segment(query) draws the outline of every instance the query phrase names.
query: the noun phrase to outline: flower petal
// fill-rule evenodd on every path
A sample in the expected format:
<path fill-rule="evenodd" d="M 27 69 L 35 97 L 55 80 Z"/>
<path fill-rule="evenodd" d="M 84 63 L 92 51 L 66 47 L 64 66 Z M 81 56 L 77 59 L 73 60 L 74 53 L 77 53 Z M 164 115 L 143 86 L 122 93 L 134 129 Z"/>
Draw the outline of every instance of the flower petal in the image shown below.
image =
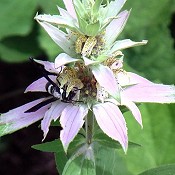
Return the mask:
<path fill-rule="evenodd" d="M 66 8 L 70 15 L 76 19 L 77 18 L 76 15 L 75 11 L 72 0 L 63 0 Z"/>
<path fill-rule="evenodd" d="M 84 105 L 78 106 L 70 104 L 69 104 L 63 111 L 61 115 L 60 121 L 61 125 L 63 128 L 63 130 L 61 130 L 60 137 L 61 140 L 65 151 L 67 151 L 69 144 L 74 138 L 77 134 L 81 127 L 83 126 L 84 122 L 84 118 L 87 114 L 88 113 L 88 109 L 87 106 L 82 106 Z"/>
<path fill-rule="evenodd" d="M 119 142 L 122 146 L 125 152 L 127 151 L 128 144 L 127 129 L 125 120 L 121 112 L 118 107 L 114 104 L 109 102 L 104 103 L 98 104 L 93 106 L 93 111 L 94 113 L 98 124 L 103 131 L 105 133 L 110 137 L 115 140 Z"/>
<path fill-rule="evenodd" d="M 106 44 L 110 46 L 116 39 L 122 31 L 128 19 L 130 12 L 129 10 L 129 13 L 126 9 L 125 11 L 122 11 L 117 17 L 117 19 L 113 19 L 110 23 L 106 28 L 105 37 Z"/>
<path fill-rule="evenodd" d="M 62 66 L 72 62 L 76 62 L 81 60 L 80 59 L 76 59 L 71 57 L 67 54 L 66 53 L 62 53 L 58 55 L 55 60 L 55 68 L 57 69 Z"/>
<path fill-rule="evenodd" d="M 39 23 L 46 31 L 55 43 L 59 46 L 67 53 L 71 55 L 71 52 L 72 54 L 70 47 L 71 49 L 71 45 L 68 39 L 67 38 L 65 33 L 60 30 L 56 27 L 46 22 L 39 22 L 38 20 Z"/>
<path fill-rule="evenodd" d="M 46 85 L 48 81 L 47 81 L 45 77 L 43 77 L 35 81 L 27 87 L 24 93 L 31 92 L 46 92 Z M 57 76 L 50 75 L 49 78 L 54 82 L 56 82 L 56 78 Z"/>
<path fill-rule="evenodd" d="M 126 87 L 122 93 L 124 94 L 125 98 L 126 97 L 130 100 L 134 102 L 146 102 L 163 103 L 174 103 L 175 101 L 175 86 L 171 85 L 156 84 L 152 83 L 153 84 L 139 84 L 127 87 L 127 89 Z"/>
<path fill-rule="evenodd" d="M 52 120 L 56 121 L 60 116 L 65 107 L 68 106 L 68 103 L 64 103 L 56 101 L 57 102 L 53 102 L 50 109 L 46 112 L 44 117 L 42 121 L 41 122 L 41 129 L 42 129 L 44 133 L 44 136 L 43 141 L 47 135 L 48 131 L 49 131 L 49 127 L 51 123 Z"/>
<path fill-rule="evenodd" d="M 120 86 L 128 86 L 141 83 L 142 84 L 152 84 L 152 82 L 143 77 L 140 76 L 134 73 L 130 72 L 129 72 L 122 71 L 118 73 L 117 76 L 118 84 L 119 82 Z"/>
<path fill-rule="evenodd" d="M 122 96 L 121 99 L 121 105 L 125 105 L 132 113 L 137 122 L 141 125 L 142 129 L 143 128 L 142 121 L 142 119 L 140 111 L 138 107 L 131 101 L 128 101 L 130 100 Z"/>
<path fill-rule="evenodd" d="M 56 69 L 55 70 L 54 63 L 47 61 L 43 61 L 34 59 L 34 61 L 44 66 L 44 69 L 49 72 L 54 73 L 59 73 L 61 69 Z"/>
<path fill-rule="evenodd" d="M 36 19 L 39 23 L 41 22 L 45 22 L 55 25 L 59 27 L 66 27 L 70 29 L 74 29 L 75 30 L 77 23 L 76 19 L 72 18 L 72 16 L 67 14 L 66 16 L 54 15 L 46 15 L 48 14 L 39 15 L 37 14 L 34 19 Z M 61 10 L 61 13 L 63 13 L 63 9 L 62 11 L 60 7 L 59 10 Z"/>
<path fill-rule="evenodd" d="M 142 45 L 143 45 L 147 44 L 147 40 L 143 40 L 140 42 L 136 42 L 132 41 L 129 39 L 125 39 L 123 40 L 119 40 L 114 43 L 113 47 L 112 47 L 110 52 L 113 53 L 119 50 L 122 50 L 128 48 L 137 46 Z"/>
<path fill-rule="evenodd" d="M 115 98 L 118 99 L 120 99 L 120 95 L 119 88 L 118 86 L 115 78 L 112 71 L 111 71 L 109 67 L 101 65 L 100 63 L 99 65 L 95 66 L 92 67 L 92 72 L 99 84 L 103 87 L 104 87 L 107 92 Z"/>
<path fill-rule="evenodd" d="M 95 64 L 99 63 L 99 61 L 95 61 L 87 58 L 88 57 L 83 56 L 82 59 L 83 57 L 84 63 L 86 66 Z"/>
<path fill-rule="evenodd" d="M 42 98 L 26 104 L 24 105 L 9 111 L 9 112 L 2 114 L 1 113 L 0 120 L 0 125 L 5 125 L 3 132 L 0 133 L 0 136 L 8 134 L 16 131 L 20 129 L 28 126 L 34 123 L 39 120 L 43 117 L 45 113 L 48 109 L 50 105 L 51 104 L 46 105 L 39 109 L 35 112 L 27 113 L 23 113 L 26 111 L 37 104 L 43 101 L 46 98 Z"/>
<path fill-rule="evenodd" d="M 125 4 L 126 0 L 119 0 L 115 1 L 111 1 L 107 7 L 106 6 L 107 12 L 105 13 L 105 17 L 107 21 L 111 19 L 111 18 L 115 18 L 116 16 L 119 12 L 123 6 Z"/>

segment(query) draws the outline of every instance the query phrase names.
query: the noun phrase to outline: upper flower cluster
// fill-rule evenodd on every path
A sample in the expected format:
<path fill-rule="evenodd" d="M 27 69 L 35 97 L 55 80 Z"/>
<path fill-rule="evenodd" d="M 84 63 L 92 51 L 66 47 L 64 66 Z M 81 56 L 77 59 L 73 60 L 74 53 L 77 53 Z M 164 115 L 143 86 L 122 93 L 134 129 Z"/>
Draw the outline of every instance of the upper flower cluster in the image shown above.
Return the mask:
<path fill-rule="evenodd" d="M 98 63 L 103 61 L 110 56 L 115 56 L 116 51 L 122 50 L 129 47 L 146 44 L 148 42 L 144 40 L 140 42 L 134 42 L 128 39 L 117 41 L 116 40 L 118 36 L 122 31 L 126 23 L 130 13 L 131 12 L 126 10 L 119 13 L 125 2 L 125 0 L 117 0 L 109 2 L 105 5 L 102 5 L 102 0 L 96 0 L 98 1 L 90 0 L 83 1 L 77 0 L 64 0 L 65 8 L 66 6 L 67 11 L 59 7 L 58 8 L 60 15 L 39 15 L 37 14 L 35 18 L 40 24 L 47 32 L 50 36 L 64 51 L 64 52 L 73 57 L 80 58 L 84 59 L 85 65 Z M 64 33 L 60 28 L 65 28 L 66 30 Z M 91 60 L 96 62 L 89 61 Z M 89 58 L 90 60 L 86 60 Z"/>

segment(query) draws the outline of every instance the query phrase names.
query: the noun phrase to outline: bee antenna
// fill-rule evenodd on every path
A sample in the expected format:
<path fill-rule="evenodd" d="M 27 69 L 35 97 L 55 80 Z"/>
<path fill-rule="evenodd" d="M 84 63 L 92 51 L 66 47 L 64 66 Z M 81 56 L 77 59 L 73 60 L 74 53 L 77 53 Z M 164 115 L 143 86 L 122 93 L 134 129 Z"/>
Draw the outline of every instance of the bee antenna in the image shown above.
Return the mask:
<path fill-rule="evenodd" d="M 51 80 L 49 76 L 48 77 L 49 72 L 47 72 L 44 68 L 44 66 L 36 62 L 33 57 L 29 57 L 29 59 L 38 69 L 39 67 L 39 69 L 42 74 L 48 81 L 49 82 L 57 89 L 58 92 L 59 90 L 59 88 L 56 84 L 56 83 Z"/>

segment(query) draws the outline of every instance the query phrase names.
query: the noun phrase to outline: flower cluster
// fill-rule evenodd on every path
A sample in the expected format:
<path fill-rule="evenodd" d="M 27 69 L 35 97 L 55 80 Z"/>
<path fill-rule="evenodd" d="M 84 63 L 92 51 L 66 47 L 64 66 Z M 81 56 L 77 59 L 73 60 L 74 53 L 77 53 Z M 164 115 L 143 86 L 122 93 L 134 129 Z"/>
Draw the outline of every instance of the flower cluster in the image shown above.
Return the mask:
<path fill-rule="evenodd" d="M 39 15 L 37 14 L 35 18 L 38 22 L 47 32 L 56 44 L 62 48 L 65 53 L 62 53 L 57 56 L 54 63 L 46 61 L 31 60 L 41 68 L 44 76 L 37 80 L 27 87 L 26 92 L 31 92 L 38 91 L 48 93 L 47 97 L 39 99 L 12 110 L 0 116 L 0 127 L 3 127 L 3 131 L 0 135 L 4 135 L 10 133 L 27 126 L 41 119 L 41 128 L 44 133 L 44 138 L 47 136 L 52 120 L 59 120 L 62 127 L 60 138 L 66 151 L 71 141 L 72 141 L 89 117 L 89 111 L 92 111 L 99 126 L 103 132 L 113 139 L 119 142 L 126 153 L 128 144 L 127 128 L 125 120 L 119 107 L 124 106 L 130 110 L 138 123 L 143 127 L 141 115 L 136 103 L 144 102 L 167 103 L 175 103 L 175 86 L 156 84 L 132 72 L 126 72 L 123 68 L 123 55 L 122 50 L 127 48 L 147 44 L 146 40 L 139 42 L 134 42 L 129 39 L 117 40 L 118 35 L 121 33 L 131 12 L 126 10 L 119 13 L 126 0 L 117 0 L 109 2 L 105 5 L 101 4 L 101 0 L 82 1 L 78 0 L 63 0 L 67 10 L 57 7 L 61 15 Z M 92 142 L 89 139 L 88 143 Z"/>

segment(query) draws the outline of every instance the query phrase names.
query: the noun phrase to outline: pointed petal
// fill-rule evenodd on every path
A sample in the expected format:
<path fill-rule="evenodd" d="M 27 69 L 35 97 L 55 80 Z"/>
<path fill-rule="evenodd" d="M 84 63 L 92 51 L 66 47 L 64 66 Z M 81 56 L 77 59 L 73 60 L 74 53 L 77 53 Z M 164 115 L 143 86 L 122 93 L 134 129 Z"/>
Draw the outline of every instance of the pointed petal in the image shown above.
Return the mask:
<path fill-rule="evenodd" d="M 130 100 L 134 102 L 146 102 L 163 103 L 175 103 L 175 86 L 171 85 L 155 84 L 151 83 L 153 84 L 139 84 L 127 87 L 127 89 L 126 87 L 122 93 L 124 94 L 125 98 L 126 97 Z"/>
<path fill-rule="evenodd" d="M 74 138 L 77 134 L 82 126 L 83 126 L 84 122 L 84 118 L 87 114 L 88 112 L 88 108 L 86 106 L 80 105 L 82 106 L 77 106 L 70 104 L 63 110 L 63 111 L 61 115 L 60 121 L 61 125 L 63 128 L 63 130 L 61 130 L 60 137 L 61 141 L 66 152 L 70 143 Z"/>
<path fill-rule="evenodd" d="M 92 72 L 99 84 L 103 87 L 104 87 L 107 92 L 115 98 L 120 99 L 119 87 L 118 86 L 115 78 L 112 71 L 111 71 L 109 67 L 101 65 L 100 63 L 99 65 L 92 67 Z"/>
<path fill-rule="evenodd" d="M 69 14 L 69 12 L 62 8 L 58 6 L 57 7 L 61 16 L 63 17 L 70 18 L 74 18 L 70 15 L 72 14 Z"/>
<path fill-rule="evenodd" d="M 137 122 L 141 125 L 141 126 L 143 129 L 142 120 L 141 114 L 139 109 L 133 102 L 128 100 L 127 98 L 123 97 L 121 97 L 121 105 L 125 105 L 132 113 Z"/>
<path fill-rule="evenodd" d="M 60 67 L 69 63 L 80 61 L 80 59 L 73 58 L 69 56 L 69 55 L 65 53 L 62 53 L 58 55 L 55 60 L 55 67 L 56 69 Z"/>
<path fill-rule="evenodd" d="M 47 82 L 46 78 L 43 77 L 35 81 L 27 87 L 24 93 L 31 92 L 46 92 L 46 85 L 48 81 Z M 52 81 L 56 82 L 56 77 L 58 76 L 54 76 L 50 75 L 49 77 Z"/>
<path fill-rule="evenodd" d="M 71 55 L 71 45 L 68 39 L 67 38 L 65 33 L 60 30 L 56 27 L 46 22 L 39 22 L 39 23 L 46 31 L 55 43 L 59 46 L 67 53 Z"/>
<path fill-rule="evenodd" d="M 123 40 L 119 40 L 115 42 L 113 47 L 112 47 L 110 52 L 112 53 L 116 51 L 121 50 L 128 48 L 137 46 L 142 45 L 143 45 L 147 44 L 147 40 L 143 40 L 140 42 L 136 42 L 130 40 L 130 39 L 127 39 Z"/>
<path fill-rule="evenodd" d="M 75 11 L 72 0 L 63 0 L 66 8 L 70 15 L 76 19 L 77 18 L 76 15 Z"/>
<path fill-rule="evenodd" d="M 126 11 L 122 11 L 117 17 L 117 19 L 113 19 L 107 27 L 106 29 L 105 36 L 105 40 L 109 46 L 113 43 L 122 31 L 128 19 L 130 12 L 131 11 L 124 10 Z"/>
<path fill-rule="evenodd" d="M 6 113 L 1 114 L 0 117 L 0 124 L 3 124 L 13 122 L 17 120 L 26 116 L 29 116 L 27 115 L 31 113 L 23 113 L 26 111 L 37 104 L 45 100 L 45 98 L 43 98 L 33 101 L 21 106 L 11 110 Z"/>
<path fill-rule="evenodd" d="M 106 12 L 105 16 L 107 19 L 108 20 L 111 18 L 117 17 L 116 16 L 119 12 L 123 6 L 125 4 L 126 0 L 118 0 L 116 1 L 111 1 L 109 5 L 105 8 L 107 8 L 107 14 Z"/>
<path fill-rule="evenodd" d="M 94 61 L 90 59 L 88 59 L 88 58 L 83 56 L 84 63 L 86 66 L 96 64 L 100 62 L 98 61 Z"/>
<path fill-rule="evenodd" d="M 36 100 L 32 102 L 28 103 L 24 105 L 9 111 L 9 112 L 2 114 L 1 113 L 0 120 L 0 124 L 1 126 L 5 125 L 5 127 L 2 133 L 0 133 L 0 136 L 5 135 L 11 133 L 28 126 L 34 123 L 39 120 L 43 117 L 45 113 L 48 109 L 50 105 L 50 104 L 45 106 L 41 108 L 35 112 L 28 113 L 24 113 L 24 112 L 32 107 L 37 104 L 44 100 L 46 98 L 41 98 L 43 99 Z"/>
<path fill-rule="evenodd" d="M 93 106 L 93 111 L 94 113 L 98 124 L 105 134 L 106 134 L 113 139 L 119 142 L 122 146 L 125 152 L 127 151 L 128 144 L 127 129 L 125 120 L 121 112 L 118 107 L 114 104 L 109 102 L 104 103 L 98 104 Z"/>
<path fill-rule="evenodd" d="M 44 69 L 49 72 L 54 73 L 59 73 L 61 69 L 56 69 L 55 70 L 54 63 L 47 61 L 43 61 L 34 59 L 34 61 L 44 66 Z"/>
<path fill-rule="evenodd" d="M 42 129 L 44 133 L 44 136 L 43 141 L 47 135 L 48 131 L 49 131 L 49 127 L 51 123 L 52 120 L 56 121 L 60 116 L 65 107 L 68 106 L 68 103 L 64 103 L 56 101 L 57 102 L 53 102 L 50 109 L 46 112 L 44 117 L 42 121 L 41 122 L 41 129 Z"/>
<path fill-rule="evenodd" d="M 77 24 L 76 18 L 75 20 L 71 15 L 66 14 L 68 15 L 64 16 L 56 15 L 50 15 L 45 14 L 41 15 L 36 15 L 34 19 L 36 19 L 39 23 L 41 22 L 45 22 L 61 27 L 66 27 L 70 29 L 75 29 Z M 63 12 L 63 11 L 64 10 L 60 11 Z"/>
<path fill-rule="evenodd" d="M 117 76 L 118 84 L 119 82 L 120 86 L 128 86 L 141 83 L 142 84 L 152 84 L 152 82 L 143 77 L 140 76 L 136 74 L 131 72 L 127 72 L 123 71 L 122 73 L 122 71 L 118 73 Z"/>

